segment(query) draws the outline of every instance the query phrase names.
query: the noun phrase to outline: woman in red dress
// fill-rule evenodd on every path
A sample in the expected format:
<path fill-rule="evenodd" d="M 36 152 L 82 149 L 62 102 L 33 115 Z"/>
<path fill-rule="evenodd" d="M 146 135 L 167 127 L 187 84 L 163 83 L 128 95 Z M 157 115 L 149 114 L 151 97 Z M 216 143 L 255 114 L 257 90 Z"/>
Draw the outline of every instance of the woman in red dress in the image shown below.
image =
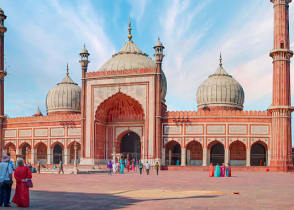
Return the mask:
<path fill-rule="evenodd" d="M 14 172 L 14 176 L 16 181 L 16 187 L 15 194 L 12 201 L 14 203 L 19 207 L 29 207 L 29 189 L 26 184 L 27 180 L 32 178 L 32 174 L 30 169 L 26 166 L 24 166 L 24 160 L 21 158 L 20 157 L 17 161 L 18 166 L 15 170 Z"/>
<path fill-rule="evenodd" d="M 210 177 L 214 177 L 214 167 L 212 163 L 211 162 L 209 169 L 209 175 Z"/>

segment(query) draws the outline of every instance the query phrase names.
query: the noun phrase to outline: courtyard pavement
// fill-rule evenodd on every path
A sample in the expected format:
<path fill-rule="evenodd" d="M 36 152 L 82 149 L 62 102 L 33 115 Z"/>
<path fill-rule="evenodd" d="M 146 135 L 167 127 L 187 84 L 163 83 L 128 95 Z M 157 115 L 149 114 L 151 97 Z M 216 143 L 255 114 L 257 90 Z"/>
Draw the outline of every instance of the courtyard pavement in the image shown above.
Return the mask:
<path fill-rule="evenodd" d="M 244 209 L 294 209 L 294 173 L 246 172 L 232 172 L 233 177 L 213 178 L 208 177 L 208 172 L 196 171 L 161 171 L 158 177 L 153 170 L 151 173 L 148 177 L 145 173 L 141 176 L 137 173 L 116 174 L 111 176 L 104 174 L 82 174 L 78 175 L 66 174 L 34 174 L 33 177 L 34 188 L 30 191 L 31 201 L 31 207 L 34 209 L 68 209 L 72 210 L 79 209 L 142 209 L 146 210 L 153 209 Z"/>

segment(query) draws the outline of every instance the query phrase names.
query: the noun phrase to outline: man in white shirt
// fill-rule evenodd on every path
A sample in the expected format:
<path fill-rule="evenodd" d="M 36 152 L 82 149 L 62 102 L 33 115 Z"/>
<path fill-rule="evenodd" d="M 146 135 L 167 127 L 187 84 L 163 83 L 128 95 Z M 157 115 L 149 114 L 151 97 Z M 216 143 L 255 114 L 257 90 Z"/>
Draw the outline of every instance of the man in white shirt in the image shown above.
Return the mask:
<path fill-rule="evenodd" d="M 147 162 L 149 161 L 147 161 L 145 166 L 147 175 L 149 175 L 150 168 L 150 164 Z"/>
<path fill-rule="evenodd" d="M 10 195 L 9 194 L 12 183 L 12 176 L 13 170 L 11 164 L 9 164 L 10 158 L 8 155 L 4 154 L 2 160 L 2 161 L 0 164 L 0 208 L 4 203 L 4 207 L 10 207 L 9 202 Z"/>

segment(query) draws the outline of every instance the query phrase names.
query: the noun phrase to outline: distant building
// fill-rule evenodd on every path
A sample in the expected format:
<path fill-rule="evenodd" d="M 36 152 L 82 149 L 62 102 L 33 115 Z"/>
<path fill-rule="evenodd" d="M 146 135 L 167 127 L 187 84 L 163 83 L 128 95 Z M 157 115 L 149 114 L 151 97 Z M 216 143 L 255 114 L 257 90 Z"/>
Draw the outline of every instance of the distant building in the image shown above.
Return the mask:
<path fill-rule="evenodd" d="M 272 170 L 285 171 L 293 169 L 291 154 L 292 145 L 291 132 L 291 114 L 292 110 L 290 98 L 290 59 L 293 53 L 289 48 L 289 23 L 288 4 L 291 0 L 271 0 L 274 5 L 274 47 L 270 54 L 273 59 L 273 102 L 267 111 L 243 111 L 244 95 L 243 87 L 224 69 L 221 55 L 218 67 L 214 74 L 210 75 L 199 87 L 196 95 L 198 110 L 190 111 L 168 111 L 165 98 L 167 90 L 167 81 L 162 68 L 164 45 L 158 40 L 154 47 L 155 61 L 140 50 L 132 39 L 130 22 L 128 39 L 124 46 L 96 71 L 88 73 L 89 55 L 88 50 L 84 47 L 81 52 L 82 87 L 78 86 L 69 76 L 68 67 L 64 79 L 49 91 L 46 99 L 47 115 L 43 115 L 38 108 L 34 116 L 26 117 L 4 118 L 4 78 L 6 74 L 4 70 L 4 34 L 6 30 L 4 26 L 5 14 L 0 10 L 0 55 L 1 59 L 0 72 L 1 81 L 0 86 L 0 107 L 2 143 L 2 151 L 10 152 L 13 158 L 17 155 L 23 155 L 27 162 L 35 163 L 39 160 L 48 164 L 56 164 L 62 159 L 65 165 L 73 163 L 76 155 L 81 165 L 94 165 L 105 162 L 105 160 L 124 157 L 140 159 L 154 163 L 158 160 L 162 165 L 201 166 L 206 166 L 212 163 L 223 163 L 239 166 L 269 166 Z"/>

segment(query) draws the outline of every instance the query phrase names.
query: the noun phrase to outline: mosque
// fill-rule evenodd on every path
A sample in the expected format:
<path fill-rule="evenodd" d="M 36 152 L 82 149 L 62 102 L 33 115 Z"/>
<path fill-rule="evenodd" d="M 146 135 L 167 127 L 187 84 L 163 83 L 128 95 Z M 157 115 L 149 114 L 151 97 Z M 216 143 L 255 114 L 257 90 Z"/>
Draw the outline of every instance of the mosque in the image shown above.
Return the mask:
<path fill-rule="evenodd" d="M 88 72 L 88 66 L 90 62 L 88 50 L 84 47 L 80 53 L 80 60 L 82 76 L 81 88 L 71 78 L 67 69 L 65 77 L 48 92 L 46 99 L 47 114 L 43 116 L 39 108 L 33 116 L 10 118 L 4 117 L 4 79 L 6 75 L 4 68 L 4 36 L 6 29 L 4 22 L 6 17 L 0 8 L 0 120 L 1 152 L 9 152 L 13 160 L 18 155 L 22 155 L 26 161 L 34 164 L 38 161 L 48 165 L 57 164 L 61 160 L 67 165 L 73 165 L 77 157 L 80 166 L 94 166 L 105 162 L 105 160 L 123 157 L 134 158 L 153 164 L 157 161 L 163 166 L 180 165 L 177 167 L 199 166 L 207 166 L 211 163 L 224 163 L 249 169 L 266 168 L 272 171 L 288 171 L 293 169 L 292 158 L 291 117 L 292 110 L 290 88 L 290 59 L 293 54 L 289 47 L 289 16 L 288 5 L 292 0 L 271 0 L 274 6 L 274 45 L 270 55 L 273 59 L 273 91 L 272 104 L 264 111 L 243 111 L 243 105 L 245 96 L 244 91 L 240 83 L 234 79 L 224 67 L 221 56 L 216 71 L 205 80 L 199 87 L 196 94 L 198 109 L 191 111 L 169 111 L 166 102 L 167 82 L 162 65 L 164 54 L 164 47 L 159 38 L 154 47 L 154 60 L 139 49 L 132 39 L 130 22 L 128 39 L 119 51 L 111 56 L 109 60 L 96 71 Z"/>

